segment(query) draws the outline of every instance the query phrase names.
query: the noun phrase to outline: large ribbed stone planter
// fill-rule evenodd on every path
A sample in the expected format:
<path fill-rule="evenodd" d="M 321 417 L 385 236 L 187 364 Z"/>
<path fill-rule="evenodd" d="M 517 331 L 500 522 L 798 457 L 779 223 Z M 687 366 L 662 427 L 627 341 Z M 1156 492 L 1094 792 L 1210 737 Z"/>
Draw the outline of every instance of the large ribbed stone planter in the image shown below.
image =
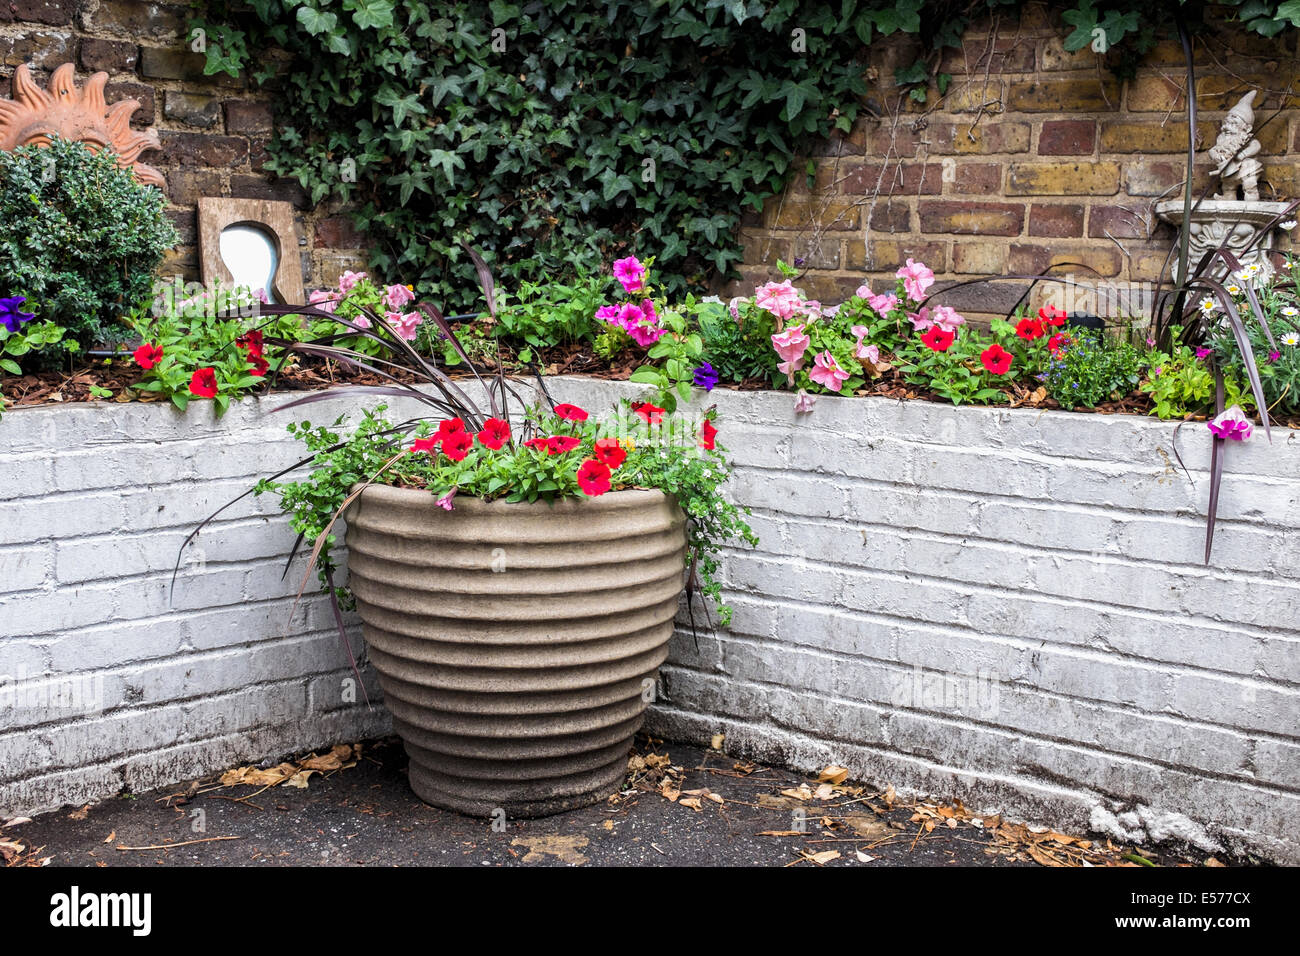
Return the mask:
<path fill-rule="evenodd" d="M 555 503 L 513 504 L 457 497 L 453 512 L 440 509 L 430 492 L 371 485 L 347 512 L 350 581 L 373 663 L 398 732 L 410 757 L 410 784 L 429 804 L 473 815 L 542 816 L 598 802 L 620 788 L 634 733 L 639 729 L 657 668 L 665 659 L 683 583 L 684 515 L 671 498 L 658 491 L 632 490 Z"/>

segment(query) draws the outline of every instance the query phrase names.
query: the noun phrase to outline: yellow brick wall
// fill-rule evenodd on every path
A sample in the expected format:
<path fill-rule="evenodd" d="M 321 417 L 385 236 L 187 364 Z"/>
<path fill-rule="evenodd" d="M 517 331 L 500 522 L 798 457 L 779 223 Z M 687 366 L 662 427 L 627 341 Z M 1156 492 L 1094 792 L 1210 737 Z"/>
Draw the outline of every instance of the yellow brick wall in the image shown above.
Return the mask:
<path fill-rule="evenodd" d="M 751 292 L 754 285 L 775 278 L 778 257 L 805 270 L 797 284 L 824 303 L 840 302 L 864 281 L 884 289 L 897 266 L 910 257 L 926 261 L 945 282 L 1011 273 L 1037 273 L 1062 263 L 1054 272 L 1126 287 L 1157 281 L 1176 232 L 1151 211 L 1158 199 L 1180 196 L 1186 169 L 1186 71 L 1178 42 L 1162 42 L 1147 55 L 1132 80 L 1120 81 L 1105 65 L 1115 57 L 1063 50 L 1067 29 L 1044 4 L 1026 6 L 1024 17 L 979 22 L 964 36 L 963 49 L 946 52 L 942 68 L 954 77 L 943 98 L 932 87 L 927 104 L 909 102 L 893 83 L 894 68 L 914 61 L 920 48 L 912 37 L 879 40 L 868 50 L 869 105 L 876 115 L 861 118 L 852 131 L 817 146 L 812 189 L 803 175 L 759 213 L 748 213 L 743 226 L 743 279 L 725 288 L 730 295 Z M 1270 39 L 1224 30 L 1196 38 L 1197 160 L 1194 183 L 1199 191 L 1209 184 L 1204 155 L 1226 110 L 1250 88 L 1261 90 L 1255 104 L 1265 172 L 1263 198 L 1300 199 L 1300 90 L 1300 73 L 1294 36 Z M 1000 281 L 956 288 L 944 299 L 977 320 L 1009 309 L 1025 285 Z"/>

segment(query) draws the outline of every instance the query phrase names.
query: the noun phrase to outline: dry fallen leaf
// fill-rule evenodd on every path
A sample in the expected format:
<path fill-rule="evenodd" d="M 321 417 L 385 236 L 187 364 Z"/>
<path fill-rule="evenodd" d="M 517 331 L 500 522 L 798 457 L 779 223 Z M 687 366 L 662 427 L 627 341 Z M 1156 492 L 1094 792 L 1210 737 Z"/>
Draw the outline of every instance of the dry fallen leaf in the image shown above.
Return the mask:
<path fill-rule="evenodd" d="M 847 778 L 849 773 L 848 769 L 834 765 L 830 765 L 823 770 L 819 776 L 819 782 L 828 783 L 832 785 L 838 785 L 844 782 Z"/>
<path fill-rule="evenodd" d="M 716 750 L 721 750 L 725 738 L 724 734 L 719 733 L 712 736 L 711 741 L 711 749 Z"/>
<path fill-rule="evenodd" d="M 545 855 L 549 855 L 571 865 L 581 865 L 587 862 L 587 857 L 579 851 L 589 843 L 588 838 L 584 836 L 545 835 L 547 836 L 519 837 L 513 838 L 510 845 L 527 847 L 528 851 L 522 859 L 523 863 L 533 863 L 541 861 Z"/>
<path fill-rule="evenodd" d="M 868 863 L 873 861 L 877 858 L 869 855 L 860 851 L 855 851 L 857 860 L 862 863 Z"/>
<path fill-rule="evenodd" d="M 105 845 L 111 843 L 115 840 L 116 834 L 115 829 L 102 841 Z"/>
<path fill-rule="evenodd" d="M 612 831 L 614 828 L 614 821 L 607 819 L 602 824 L 603 828 L 607 831 Z"/>
<path fill-rule="evenodd" d="M 702 812 L 702 805 L 700 799 L 697 797 L 689 797 L 680 799 L 679 805 L 691 808 L 697 812 Z"/>
<path fill-rule="evenodd" d="M 820 866 L 839 858 L 841 855 L 839 851 L 835 850 L 828 850 L 815 853 L 809 853 L 805 851 L 801 854 L 804 858 Z"/>
<path fill-rule="evenodd" d="M 850 814 L 843 817 L 844 822 L 848 824 L 856 834 L 873 840 L 886 838 L 894 834 L 894 830 L 884 821 L 872 815 L 862 814 Z"/>
<path fill-rule="evenodd" d="M 87 819 L 90 807 L 88 803 L 79 809 L 73 811 L 68 815 L 68 819 L 81 821 Z"/>

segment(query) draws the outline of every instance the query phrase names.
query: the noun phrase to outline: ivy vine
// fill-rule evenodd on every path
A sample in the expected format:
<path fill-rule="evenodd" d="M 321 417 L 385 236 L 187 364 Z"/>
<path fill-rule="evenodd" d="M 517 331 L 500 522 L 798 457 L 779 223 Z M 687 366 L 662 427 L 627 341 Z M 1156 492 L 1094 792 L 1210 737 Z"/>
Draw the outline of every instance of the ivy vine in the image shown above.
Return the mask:
<path fill-rule="evenodd" d="M 701 287 L 716 273 L 732 274 L 742 255 L 738 232 L 743 209 L 758 209 L 800 171 L 794 158 L 835 130 L 848 131 L 864 108 L 866 49 L 877 37 L 906 32 L 921 37 L 921 55 L 894 72 L 901 91 L 922 102 L 948 85 L 940 66 L 944 47 L 957 46 L 971 19 L 1002 8 L 1014 13 L 1022 0 L 608 0 L 600 5 L 563 0 L 210 0 L 203 20 L 209 72 L 248 70 L 256 82 L 275 86 L 284 118 L 270 145 L 270 171 L 298 180 L 315 202 L 330 198 L 348 202 L 360 227 L 375 241 L 371 267 L 459 310 L 476 305 L 475 270 L 462 251 L 462 242 L 480 249 L 506 284 L 592 272 L 629 251 L 653 255 L 670 295 Z M 1081 0 L 1063 13 L 1069 49 L 1122 47 L 1140 55 L 1179 15 L 1200 22 L 1205 3 Z M 1300 22 L 1300 1 L 1229 0 L 1215 7 L 1267 37 Z M 273 48 L 288 52 L 287 70 L 281 57 L 258 55 Z"/>

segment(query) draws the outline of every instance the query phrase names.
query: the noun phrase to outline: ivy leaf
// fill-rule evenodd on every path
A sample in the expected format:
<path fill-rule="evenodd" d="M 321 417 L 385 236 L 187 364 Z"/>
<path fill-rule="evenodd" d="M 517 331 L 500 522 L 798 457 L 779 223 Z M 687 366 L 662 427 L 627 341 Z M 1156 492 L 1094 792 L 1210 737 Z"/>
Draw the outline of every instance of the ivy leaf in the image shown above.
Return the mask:
<path fill-rule="evenodd" d="M 334 31 L 337 26 L 337 17 L 334 13 L 321 11 L 309 6 L 303 6 L 298 8 L 296 15 L 297 20 L 307 32 L 313 35 L 318 35 Z"/>
<path fill-rule="evenodd" d="M 390 0 L 345 0 L 344 7 L 353 10 L 353 20 L 357 26 L 363 29 L 377 29 L 392 26 L 394 21 L 394 9 Z"/>
<path fill-rule="evenodd" d="M 1287 0 L 1288 1 L 1280 4 L 1274 16 L 1280 20 L 1284 19 L 1289 21 L 1292 26 L 1300 27 L 1300 0 Z"/>

